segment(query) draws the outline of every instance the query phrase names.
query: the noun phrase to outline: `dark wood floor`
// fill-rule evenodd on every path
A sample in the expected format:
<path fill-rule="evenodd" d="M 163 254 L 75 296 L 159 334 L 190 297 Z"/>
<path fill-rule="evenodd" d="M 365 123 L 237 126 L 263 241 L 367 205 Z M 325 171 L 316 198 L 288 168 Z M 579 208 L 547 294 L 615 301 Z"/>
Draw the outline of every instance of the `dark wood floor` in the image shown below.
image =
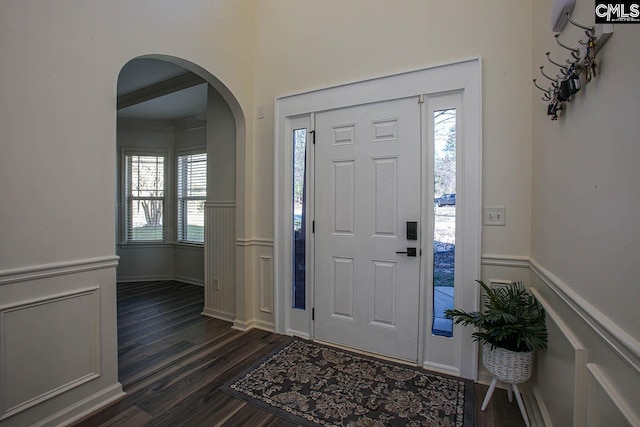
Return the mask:
<path fill-rule="evenodd" d="M 194 426 L 277 426 L 294 427 L 292 423 L 220 392 L 218 388 L 290 338 L 258 330 L 242 332 L 232 329 L 229 323 L 200 315 L 203 305 L 203 288 L 172 281 L 118 284 L 119 379 L 127 394 L 122 399 L 75 424 L 77 426 L 160 426 L 171 425 Z M 476 427 L 524 426 L 515 402 L 509 403 L 503 390 L 496 391 L 486 411 L 479 410 L 487 386 L 475 385 L 475 411 Z"/>

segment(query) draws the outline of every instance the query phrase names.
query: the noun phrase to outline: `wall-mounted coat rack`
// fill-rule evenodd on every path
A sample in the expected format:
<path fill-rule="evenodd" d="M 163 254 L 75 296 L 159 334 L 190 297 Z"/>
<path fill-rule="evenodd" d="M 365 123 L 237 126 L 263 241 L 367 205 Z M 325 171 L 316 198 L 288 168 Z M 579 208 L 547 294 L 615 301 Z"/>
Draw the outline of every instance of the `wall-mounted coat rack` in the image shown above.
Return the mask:
<path fill-rule="evenodd" d="M 560 41 L 560 34 L 555 34 L 555 39 L 559 46 L 569 51 L 569 57 L 562 62 L 551 59 L 551 52 L 546 52 L 547 59 L 553 67 L 557 68 L 557 72 L 547 73 L 544 66 L 540 66 L 540 74 L 549 82 L 545 85 L 540 85 L 537 79 L 533 79 L 534 86 L 543 92 L 542 100 L 548 103 L 547 114 L 553 120 L 557 120 L 562 111 L 566 108 L 566 104 L 571 102 L 572 96 L 599 74 L 598 65 L 596 55 L 613 33 L 613 24 L 600 24 L 596 26 L 585 26 L 574 21 L 571 16 L 571 10 L 563 11 L 567 22 L 584 31 L 587 40 L 580 39 L 577 46 L 573 47 Z"/>

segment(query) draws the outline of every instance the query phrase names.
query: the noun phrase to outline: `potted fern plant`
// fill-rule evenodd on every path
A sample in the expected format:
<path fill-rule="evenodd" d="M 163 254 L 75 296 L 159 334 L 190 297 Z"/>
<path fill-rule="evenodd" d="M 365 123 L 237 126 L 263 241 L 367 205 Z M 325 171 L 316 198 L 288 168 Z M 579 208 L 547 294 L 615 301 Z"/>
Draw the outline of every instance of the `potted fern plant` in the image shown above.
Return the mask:
<path fill-rule="evenodd" d="M 445 311 L 446 317 L 454 319 L 455 324 L 472 325 L 480 329 L 472 334 L 474 340 L 483 344 L 483 364 L 495 379 L 514 385 L 527 381 L 531 375 L 533 362 L 533 351 L 547 348 L 547 333 L 544 309 L 531 293 L 527 291 L 521 282 L 513 282 L 507 286 L 494 289 L 479 280 L 475 281 L 484 289 L 486 295 L 483 312 L 467 312 L 456 309 L 449 309 Z"/>

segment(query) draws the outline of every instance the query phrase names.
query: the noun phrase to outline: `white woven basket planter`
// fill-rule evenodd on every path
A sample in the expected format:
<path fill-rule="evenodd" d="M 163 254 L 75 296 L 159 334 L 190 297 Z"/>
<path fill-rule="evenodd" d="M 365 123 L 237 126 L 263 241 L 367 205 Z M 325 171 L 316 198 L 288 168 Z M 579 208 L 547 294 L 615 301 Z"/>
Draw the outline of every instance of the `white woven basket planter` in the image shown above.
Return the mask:
<path fill-rule="evenodd" d="M 533 351 L 529 352 L 516 352 L 497 347 L 491 349 L 491 345 L 485 343 L 483 346 L 483 363 L 487 370 L 500 381 L 511 384 L 519 384 L 528 380 L 532 374 L 533 364 Z"/>

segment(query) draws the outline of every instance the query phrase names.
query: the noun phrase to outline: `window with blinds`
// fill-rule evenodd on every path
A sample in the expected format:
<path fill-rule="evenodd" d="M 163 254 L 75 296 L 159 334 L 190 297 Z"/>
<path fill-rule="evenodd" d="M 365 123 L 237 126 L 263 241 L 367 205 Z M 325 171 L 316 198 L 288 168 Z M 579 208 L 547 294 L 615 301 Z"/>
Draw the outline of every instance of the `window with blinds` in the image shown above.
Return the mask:
<path fill-rule="evenodd" d="M 206 199 L 206 181 L 207 159 L 206 153 L 198 153 L 178 156 L 177 189 L 178 215 L 178 241 L 194 243 L 204 243 L 204 206 Z"/>
<path fill-rule="evenodd" d="M 125 180 L 126 204 L 126 241 L 163 241 L 165 237 L 163 224 L 165 193 L 165 157 L 161 155 L 125 155 L 125 162 L 126 176 Z"/>

